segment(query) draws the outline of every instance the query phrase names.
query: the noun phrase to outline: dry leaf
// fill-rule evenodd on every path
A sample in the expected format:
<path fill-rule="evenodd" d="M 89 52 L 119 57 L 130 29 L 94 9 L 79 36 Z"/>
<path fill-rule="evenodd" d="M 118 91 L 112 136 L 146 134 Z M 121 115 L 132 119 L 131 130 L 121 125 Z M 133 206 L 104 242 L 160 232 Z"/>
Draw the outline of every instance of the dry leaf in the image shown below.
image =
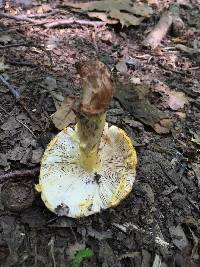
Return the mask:
<path fill-rule="evenodd" d="M 127 72 L 128 69 L 125 61 L 122 60 L 120 61 L 116 64 L 116 70 L 120 72 L 122 74 L 128 73 Z"/>
<path fill-rule="evenodd" d="M 71 3 L 67 2 L 63 4 L 66 6 L 75 8 L 79 11 L 78 12 L 99 11 L 100 13 L 96 12 L 92 12 L 94 14 L 88 13 L 89 16 L 96 17 L 107 23 L 112 24 L 114 24 L 113 20 L 109 21 L 108 17 L 119 20 L 122 25 L 127 25 L 125 26 L 134 25 L 139 25 L 144 18 L 143 17 L 149 17 L 153 12 L 152 8 L 150 7 L 145 3 L 137 3 L 133 4 L 131 0 L 103 0 L 99 1 L 95 1 L 83 3 Z M 134 14 L 141 17 L 137 17 L 133 15 Z"/>
<path fill-rule="evenodd" d="M 134 14 L 137 15 L 145 17 L 151 17 L 149 16 L 153 14 L 153 11 L 151 7 L 144 3 L 134 3 L 131 9 L 130 11 L 129 9 L 129 12 Z"/>
<path fill-rule="evenodd" d="M 95 11 L 93 10 L 102 11 L 106 11 L 108 12 L 112 10 L 113 9 L 123 10 L 126 11 L 130 11 L 130 7 L 132 3 L 132 1 L 130 0 L 104 0 L 100 1 L 95 1 L 83 3 L 71 3 L 68 1 L 63 4 L 66 6 L 72 7 L 75 8 L 79 8 L 83 10 L 81 11 Z"/>
<path fill-rule="evenodd" d="M 173 91 L 168 94 L 169 99 L 168 102 L 169 107 L 173 110 L 179 110 L 183 108 L 186 103 L 187 105 L 188 101 L 184 93 L 180 92 Z"/>
<path fill-rule="evenodd" d="M 122 12 L 116 9 L 113 9 L 109 14 L 110 17 L 114 19 L 118 19 L 122 26 L 131 26 L 129 25 L 135 26 L 139 25 L 144 19 L 144 17 L 137 17 L 133 15 L 128 13 Z"/>
<path fill-rule="evenodd" d="M 172 122 L 171 119 L 168 119 L 168 115 L 163 112 L 150 103 L 148 98 L 149 92 L 149 87 L 142 85 L 135 85 L 130 83 L 126 84 L 122 84 L 121 82 L 117 81 L 116 80 L 116 85 L 115 96 L 126 110 L 133 116 L 137 119 L 143 123 L 152 127 L 156 132 L 161 133 L 169 133 L 172 126 Z"/>
<path fill-rule="evenodd" d="M 176 111 L 181 109 L 185 106 L 184 105 L 188 104 L 188 100 L 184 93 L 183 92 L 179 92 L 170 90 L 170 88 L 166 85 L 162 83 L 159 83 L 154 86 L 153 90 L 162 94 L 166 96 L 165 97 L 163 101 L 165 104 L 165 106 L 167 106 L 171 108 L 172 110 Z"/>
<path fill-rule="evenodd" d="M 136 84 L 141 84 L 141 82 L 140 78 L 136 77 L 133 77 L 130 79 L 131 83 Z"/>
<path fill-rule="evenodd" d="M 65 97 L 63 102 L 62 103 L 60 108 L 52 115 L 51 116 L 52 121 L 57 129 L 62 130 L 67 127 L 71 124 L 75 124 L 76 120 L 76 116 L 73 110 L 72 109 L 76 103 L 74 102 L 78 100 L 74 97 Z"/>
<path fill-rule="evenodd" d="M 109 19 L 107 14 L 103 12 L 88 12 L 87 15 L 92 18 L 97 18 L 104 22 L 108 24 L 117 24 L 118 22 L 118 20 L 110 19 Z"/>
<path fill-rule="evenodd" d="M 156 132 L 160 134 L 165 134 L 170 133 L 171 130 L 173 125 L 173 121 L 170 119 L 163 119 L 161 120 L 160 121 L 160 122 L 155 124 L 153 127 Z"/>

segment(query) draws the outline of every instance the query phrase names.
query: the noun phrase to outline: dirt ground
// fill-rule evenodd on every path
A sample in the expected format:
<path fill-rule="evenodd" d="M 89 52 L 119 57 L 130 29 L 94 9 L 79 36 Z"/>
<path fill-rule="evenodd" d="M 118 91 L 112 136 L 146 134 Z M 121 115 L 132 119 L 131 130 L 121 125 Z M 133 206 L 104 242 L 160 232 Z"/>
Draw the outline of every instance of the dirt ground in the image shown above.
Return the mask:
<path fill-rule="evenodd" d="M 95 27 L 73 23 L 67 26 L 49 29 L 24 21 L 18 21 L 8 18 L 0 18 L 0 76 L 4 78 L 4 82 L 0 81 L 0 184 L 1 190 L 0 213 L 0 266 L 40 267 L 45 266 L 61 267 L 70 266 L 70 259 L 76 251 L 86 248 L 93 249 L 94 256 L 83 261 L 81 266 L 152 267 L 160 266 L 195 267 L 200 266 L 200 149 L 200 99 L 199 72 L 200 53 L 189 53 L 178 49 L 176 45 L 181 43 L 190 48 L 194 44 L 199 45 L 200 10 L 198 4 L 193 3 L 189 6 L 181 4 L 180 15 L 186 27 L 178 38 L 169 32 L 157 49 L 149 50 L 141 45 L 143 39 L 158 21 L 160 15 L 158 11 L 136 27 L 121 28 L 120 24 Z M 55 112 L 58 105 L 65 95 L 79 95 L 81 83 L 74 64 L 82 59 L 87 59 L 97 57 L 105 63 L 113 73 L 117 90 L 108 112 L 108 122 L 123 128 L 131 137 L 136 148 L 139 160 L 135 185 L 131 194 L 118 207 L 78 220 L 56 216 L 45 207 L 34 187 L 38 182 L 39 169 L 41 157 L 46 146 L 50 140 L 58 131 L 51 122 L 50 115 Z M 7 7 L 2 5 L 2 12 L 11 12 L 15 15 L 33 13 L 41 6 L 40 2 L 23 6 L 19 0 L 17 5 L 8 0 Z M 19 91 L 20 99 L 5 85 L 5 81 L 15 89 Z M 58 13 L 46 18 L 55 20 L 66 16 Z M 78 18 L 85 19 L 84 15 L 72 14 Z M 54 1 L 47 6 L 54 9 Z M 67 8 L 67 14 L 71 15 L 71 11 Z"/>

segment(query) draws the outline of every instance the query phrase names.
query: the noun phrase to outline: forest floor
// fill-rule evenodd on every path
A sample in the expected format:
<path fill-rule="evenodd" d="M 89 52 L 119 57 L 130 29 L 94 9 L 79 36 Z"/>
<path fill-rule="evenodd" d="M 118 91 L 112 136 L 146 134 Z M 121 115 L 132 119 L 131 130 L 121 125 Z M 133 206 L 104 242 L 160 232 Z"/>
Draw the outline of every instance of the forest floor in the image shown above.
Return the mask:
<path fill-rule="evenodd" d="M 39 267 L 45 266 L 52 267 L 71 266 L 70 260 L 76 251 L 89 248 L 94 252 L 94 256 L 84 260 L 81 266 L 152 267 L 162 266 L 193 267 L 200 266 L 200 100 L 199 68 L 200 60 L 199 46 L 200 8 L 194 3 L 189 6 L 185 4 L 180 5 L 180 15 L 186 27 L 178 38 L 169 31 L 157 48 L 150 50 L 142 46 L 143 39 L 159 20 L 161 11 L 146 19 L 138 26 L 122 27 L 118 24 L 97 26 L 74 23 L 61 27 L 49 28 L 26 21 L 3 17 L 0 21 L 0 186 L 1 191 L 0 212 L 0 266 Z M 138 156 L 137 176 L 132 192 L 119 206 L 85 218 L 75 220 L 70 218 L 56 216 L 45 207 L 34 187 L 38 182 L 40 161 L 44 150 L 51 139 L 58 131 L 52 123 L 50 117 L 55 111 L 63 97 L 69 95 L 80 95 L 80 80 L 74 64 L 82 59 L 88 59 L 97 57 L 105 63 L 113 73 L 118 89 L 108 111 L 107 121 L 122 128 L 132 137 Z M 15 16 L 54 11 L 56 1 L 43 5 L 37 1 L 23 7 L 19 5 L 7 4 L 0 11 Z M 71 16 L 84 20 L 89 18 L 65 8 L 66 15 L 58 11 L 43 19 L 50 21 Z M 192 48 L 189 52 L 179 48 L 178 43 Z M 40 21 L 39 17 L 33 19 Z"/>

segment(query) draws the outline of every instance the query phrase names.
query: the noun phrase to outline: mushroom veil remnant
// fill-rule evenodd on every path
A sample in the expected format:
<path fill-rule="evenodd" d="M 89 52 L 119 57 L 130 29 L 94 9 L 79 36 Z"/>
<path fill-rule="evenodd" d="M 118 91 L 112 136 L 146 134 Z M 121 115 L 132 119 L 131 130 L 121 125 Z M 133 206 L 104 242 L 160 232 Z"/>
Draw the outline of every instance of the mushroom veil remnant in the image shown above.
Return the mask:
<path fill-rule="evenodd" d="M 110 72 L 103 63 L 96 59 L 95 60 L 82 62 L 76 65 L 77 70 L 80 75 L 82 87 L 82 96 L 77 113 L 77 125 L 74 127 L 68 127 L 57 134 L 49 144 L 43 156 L 41 166 L 39 183 L 35 188 L 41 192 L 41 197 L 48 209 L 60 216 L 67 216 L 77 218 L 90 215 L 99 212 L 104 209 L 118 205 L 131 191 L 135 178 L 137 159 L 136 153 L 131 141 L 127 134 L 121 129 L 113 125 L 109 127 L 106 121 L 106 110 L 112 99 L 113 93 L 113 86 Z"/>

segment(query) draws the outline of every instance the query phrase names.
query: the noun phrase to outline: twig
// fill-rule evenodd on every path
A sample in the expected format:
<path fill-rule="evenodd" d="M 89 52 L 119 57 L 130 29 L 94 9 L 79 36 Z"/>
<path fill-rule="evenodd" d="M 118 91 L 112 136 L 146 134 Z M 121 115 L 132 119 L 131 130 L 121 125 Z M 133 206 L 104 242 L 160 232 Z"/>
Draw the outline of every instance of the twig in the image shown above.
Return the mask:
<path fill-rule="evenodd" d="M 3 45 L 5 46 L 0 45 L 0 49 L 4 49 L 14 47 L 24 46 L 28 46 L 30 44 L 26 43 L 21 43 L 17 44 L 13 44 Z"/>
<path fill-rule="evenodd" d="M 53 263 L 53 267 L 56 267 L 57 266 L 54 253 L 55 251 L 54 246 L 55 248 L 55 237 L 53 236 L 48 244 L 50 247 L 50 253 L 52 257 Z"/>
<path fill-rule="evenodd" d="M 0 12 L 0 19 L 1 17 L 11 19 L 18 21 L 25 21 L 31 23 L 35 26 L 41 26 L 45 24 L 46 24 L 46 20 L 44 21 L 40 21 L 30 18 L 25 15 L 14 16 L 12 15 Z"/>
<path fill-rule="evenodd" d="M 14 117 L 16 121 L 17 121 L 22 125 L 32 134 L 34 138 L 37 138 L 31 129 L 25 124 L 20 120 L 15 117 L 7 112 L 4 108 L 0 106 L 0 109 L 4 111 L 7 115 L 10 115 Z"/>
<path fill-rule="evenodd" d="M 17 88 L 14 86 L 8 83 L 2 75 L 0 75 L 0 79 L 2 82 L 10 91 L 15 97 L 18 101 L 20 98 L 20 93 L 18 92 L 18 88 Z"/>
<path fill-rule="evenodd" d="M 6 63 L 8 63 L 12 65 L 24 66 L 31 67 L 38 67 L 36 64 L 28 62 L 18 61 L 11 61 L 6 59 L 6 61 L 5 59 Z"/>
<path fill-rule="evenodd" d="M 18 170 L 6 172 L 2 172 L 1 170 L 0 175 L 0 183 L 4 182 L 6 180 L 12 179 L 20 177 L 23 178 L 30 177 L 34 177 L 38 175 L 39 173 L 40 168 L 38 167 L 34 167 L 36 168 L 23 170 Z"/>
<path fill-rule="evenodd" d="M 55 14 L 59 13 L 59 10 L 53 10 L 53 11 L 41 14 L 31 14 L 26 16 L 29 18 L 37 18 L 35 19 L 40 18 L 45 18 L 49 16 L 55 15 Z"/>
<path fill-rule="evenodd" d="M 33 23 L 37 23 L 37 21 L 27 17 L 28 16 L 23 15 L 17 16 L 15 16 L 1 12 L 0 13 L 0 17 L 5 18 L 13 19 L 17 21 L 25 21 Z"/>
<path fill-rule="evenodd" d="M 101 26 L 105 25 L 105 22 L 97 21 L 81 20 L 76 19 L 72 17 L 73 18 L 66 19 L 62 19 L 49 23 L 44 24 L 44 27 L 49 29 L 50 28 L 54 28 L 56 27 L 69 25 L 74 23 L 82 25 L 95 26 Z"/>

